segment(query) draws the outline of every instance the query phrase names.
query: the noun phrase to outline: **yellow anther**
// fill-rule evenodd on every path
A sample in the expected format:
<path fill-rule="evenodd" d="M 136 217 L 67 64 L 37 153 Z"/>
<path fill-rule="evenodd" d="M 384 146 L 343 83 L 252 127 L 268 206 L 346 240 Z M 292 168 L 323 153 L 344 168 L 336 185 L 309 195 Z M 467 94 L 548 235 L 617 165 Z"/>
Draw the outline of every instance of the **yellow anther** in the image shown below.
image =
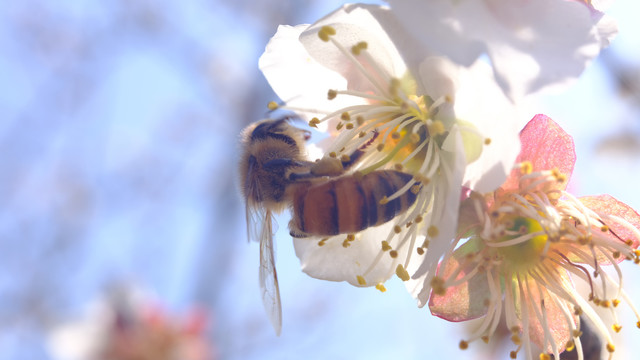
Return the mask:
<path fill-rule="evenodd" d="M 467 349 L 469 345 L 467 341 L 461 340 L 459 344 L 459 348 L 462 350 L 466 350 Z"/>
<path fill-rule="evenodd" d="M 577 317 L 578 316 L 582 315 L 583 312 L 580 306 L 575 306 L 574 309 L 574 313 Z"/>
<path fill-rule="evenodd" d="M 613 307 L 617 307 L 620 303 L 620 300 L 619 299 L 616 299 L 612 300 L 612 303 Z"/>
<path fill-rule="evenodd" d="M 427 235 L 432 238 L 433 238 L 437 237 L 439 233 L 439 229 L 434 225 L 432 225 L 428 227 L 427 231 Z"/>
<path fill-rule="evenodd" d="M 338 93 L 337 90 L 330 89 L 329 91 L 328 89 L 328 95 L 327 95 L 329 100 L 331 100 L 337 97 Z"/>
<path fill-rule="evenodd" d="M 486 145 L 490 145 L 492 141 L 491 138 L 485 138 L 484 143 Z"/>
<path fill-rule="evenodd" d="M 422 247 L 418 247 L 416 250 L 419 255 L 423 255 L 425 252 L 425 251 Z"/>
<path fill-rule="evenodd" d="M 439 135 L 444 134 L 446 130 L 444 125 L 442 121 L 438 120 L 436 120 L 428 127 L 429 133 L 431 136 L 435 136 Z"/>
<path fill-rule="evenodd" d="M 614 324 L 613 323 L 612 328 L 616 333 L 619 333 L 621 331 L 622 327 L 620 324 Z"/>
<path fill-rule="evenodd" d="M 616 259 L 620 258 L 621 254 L 619 251 L 614 251 L 612 254 L 612 256 Z"/>
<path fill-rule="evenodd" d="M 518 346 L 521 345 L 521 339 L 519 335 L 517 334 L 515 334 L 511 336 L 511 340 L 514 344 Z"/>
<path fill-rule="evenodd" d="M 388 251 L 392 249 L 392 248 L 387 241 L 382 241 L 382 251 Z"/>
<path fill-rule="evenodd" d="M 398 265 L 396 268 L 396 275 L 403 281 L 408 281 L 410 278 L 410 276 L 406 269 L 404 268 L 402 264 L 398 264 Z"/>
<path fill-rule="evenodd" d="M 341 113 L 340 117 L 341 119 L 346 121 L 350 121 L 351 118 L 349 112 L 345 112 Z"/>
<path fill-rule="evenodd" d="M 382 143 L 381 143 L 377 145 L 376 148 L 378 151 L 382 151 L 384 149 L 385 145 Z"/>
<path fill-rule="evenodd" d="M 350 160 L 350 156 L 347 154 L 342 154 L 340 158 L 341 161 L 344 162 L 349 162 Z"/>
<path fill-rule="evenodd" d="M 425 185 L 428 185 L 430 182 L 430 178 L 427 177 L 420 174 L 415 174 L 414 177 L 415 180 Z"/>
<path fill-rule="evenodd" d="M 386 196 L 384 196 L 379 202 L 380 205 L 384 205 L 388 203 L 389 201 L 388 197 Z"/>
<path fill-rule="evenodd" d="M 559 183 L 565 183 L 567 180 L 567 176 L 564 174 L 559 173 L 556 177 L 556 181 Z"/>
<path fill-rule="evenodd" d="M 419 223 L 423 221 L 423 217 L 420 215 L 418 215 L 414 220 L 415 223 Z"/>
<path fill-rule="evenodd" d="M 510 354 L 510 358 L 512 359 L 516 359 L 517 357 L 517 351 L 511 351 Z"/>
<path fill-rule="evenodd" d="M 272 101 L 268 103 L 267 108 L 270 110 L 275 110 L 279 108 L 279 106 L 276 102 Z"/>
<path fill-rule="evenodd" d="M 394 169 L 398 171 L 402 171 L 403 169 L 403 165 L 401 163 L 398 163 L 394 164 Z"/>
<path fill-rule="evenodd" d="M 639 329 L 640 327 L 640 322 L 639 320 L 636 324 Z"/>
<path fill-rule="evenodd" d="M 386 292 L 386 289 L 384 285 L 382 284 L 384 283 L 379 283 L 374 287 L 381 292 Z"/>
<path fill-rule="evenodd" d="M 362 131 L 361 131 L 358 136 L 361 138 L 366 136 L 366 133 Z"/>
<path fill-rule="evenodd" d="M 577 338 L 583 335 L 582 331 L 581 331 L 577 329 L 576 329 L 574 330 L 573 331 L 572 336 L 575 338 Z"/>
<path fill-rule="evenodd" d="M 336 29 L 330 26 L 322 26 L 318 33 L 319 38 L 323 41 L 327 42 L 330 40 L 330 36 L 335 35 L 336 33 Z"/>
<path fill-rule="evenodd" d="M 485 344 L 488 344 L 490 339 L 489 336 L 485 335 L 486 336 L 482 336 L 481 339 Z"/>
<path fill-rule="evenodd" d="M 341 130 L 344 125 L 344 123 L 340 122 L 336 125 L 336 130 Z"/>
<path fill-rule="evenodd" d="M 402 230 L 401 226 L 397 225 L 395 225 L 394 228 L 394 232 L 397 234 L 399 234 Z"/>
<path fill-rule="evenodd" d="M 342 244 L 342 245 L 344 248 L 348 248 L 351 244 L 350 241 L 346 240 L 344 240 Z"/>
<path fill-rule="evenodd" d="M 354 128 L 354 124 L 352 123 L 347 123 L 345 126 L 346 129 L 348 130 L 352 130 Z"/>
<path fill-rule="evenodd" d="M 357 45 L 352 46 L 351 50 L 353 54 L 357 56 L 360 55 L 361 51 L 366 50 L 368 46 L 368 45 L 366 42 L 362 41 L 356 44 Z"/>
<path fill-rule="evenodd" d="M 326 242 L 328 239 L 329 238 L 325 238 L 321 239 L 320 242 L 319 240 L 317 244 L 319 245 L 317 246 L 324 246 Z"/>
<path fill-rule="evenodd" d="M 613 353 L 615 351 L 615 347 L 612 343 L 608 343 L 606 347 L 607 351 L 611 353 Z"/>
<path fill-rule="evenodd" d="M 345 240 L 350 241 L 354 241 L 355 239 L 355 234 L 348 234 L 347 237 L 347 239 Z"/>
<path fill-rule="evenodd" d="M 549 355 L 545 353 L 541 353 L 539 356 L 539 360 L 550 360 L 550 356 Z"/>
<path fill-rule="evenodd" d="M 446 289 L 444 285 L 444 281 L 442 278 L 438 277 L 434 277 L 431 281 L 430 283 L 432 290 L 434 294 L 442 296 L 446 294 Z"/>
<path fill-rule="evenodd" d="M 604 308 L 609 308 L 611 306 L 611 302 L 608 300 L 604 300 L 600 302 L 600 306 Z"/>
<path fill-rule="evenodd" d="M 575 348 L 575 342 L 572 340 L 568 340 L 565 346 L 567 351 L 573 351 Z"/>
<path fill-rule="evenodd" d="M 366 285 L 366 282 L 363 276 L 358 275 L 357 278 L 357 280 L 358 284 L 362 286 Z"/>
<path fill-rule="evenodd" d="M 398 257 L 398 252 L 395 250 L 391 250 L 389 253 L 390 257 L 395 259 L 396 258 Z"/>
<path fill-rule="evenodd" d="M 609 231 L 609 227 L 606 225 L 602 225 L 600 228 L 601 231 L 603 232 L 607 232 Z"/>
<path fill-rule="evenodd" d="M 365 118 L 361 115 L 358 115 L 356 118 L 356 122 L 359 126 L 361 125 L 365 122 Z"/>
<path fill-rule="evenodd" d="M 317 126 L 320 122 L 320 120 L 316 117 L 312 118 L 309 122 L 309 126 L 316 128 L 317 128 Z"/>
<path fill-rule="evenodd" d="M 531 162 L 529 161 L 525 161 L 519 164 L 521 173 L 525 175 L 530 174 L 531 174 L 533 170 L 533 166 Z"/>
<path fill-rule="evenodd" d="M 331 158 L 337 158 L 337 156 L 336 152 L 330 152 L 329 155 Z"/>

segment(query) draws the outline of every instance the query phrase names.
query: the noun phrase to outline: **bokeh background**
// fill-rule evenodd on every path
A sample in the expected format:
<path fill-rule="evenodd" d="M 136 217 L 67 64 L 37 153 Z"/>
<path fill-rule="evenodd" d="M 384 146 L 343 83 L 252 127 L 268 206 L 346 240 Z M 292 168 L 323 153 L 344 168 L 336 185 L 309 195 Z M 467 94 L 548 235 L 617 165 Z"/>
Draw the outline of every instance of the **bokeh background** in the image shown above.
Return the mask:
<path fill-rule="evenodd" d="M 5 1 L 0 8 L 0 359 L 68 359 L 59 348 L 80 347 L 92 334 L 61 345 L 54 334 L 69 324 L 85 319 L 95 303 L 126 287 L 140 291 L 168 313 L 178 317 L 196 308 L 208 315 L 207 338 L 217 359 L 386 359 L 391 358 L 414 359 L 458 356 L 463 359 L 508 358 L 508 351 L 496 340 L 489 346 L 475 342 L 466 353 L 456 347 L 466 328 L 431 317 L 427 309 L 418 309 L 398 279 L 387 282 L 387 293 L 312 279 L 301 273 L 283 218 L 277 236 L 277 256 L 284 316 L 282 336 L 276 337 L 263 311 L 258 286 L 258 245 L 246 241 L 243 205 L 237 187 L 238 134 L 245 125 L 266 115 L 266 102 L 277 99 L 257 68 L 257 60 L 278 24 L 310 23 L 344 3 L 336 0 L 194 0 L 172 1 L 131 0 L 93 1 L 87 0 Z M 546 112 L 574 136 L 579 156 L 572 187 L 578 195 L 609 193 L 640 210 L 640 71 L 639 4 L 633 0 L 618 0 L 608 12 L 619 21 L 620 35 L 572 87 L 562 94 L 540 96 L 528 104 L 530 115 Z M 626 266 L 625 280 L 629 291 L 640 305 L 639 268 Z M 633 319 L 626 318 L 623 333 L 629 346 L 640 338 Z"/>

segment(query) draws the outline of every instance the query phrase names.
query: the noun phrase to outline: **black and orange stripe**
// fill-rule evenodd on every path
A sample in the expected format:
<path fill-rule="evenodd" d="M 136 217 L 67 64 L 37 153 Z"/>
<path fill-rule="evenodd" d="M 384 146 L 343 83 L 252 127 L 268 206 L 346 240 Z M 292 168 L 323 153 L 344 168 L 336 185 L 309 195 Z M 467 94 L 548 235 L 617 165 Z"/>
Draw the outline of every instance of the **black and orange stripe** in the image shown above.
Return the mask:
<path fill-rule="evenodd" d="M 308 234 L 322 236 L 355 233 L 369 227 L 382 224 L 392 219 L 400 213 L 409 209 L 416 199 L 416 195 L 412 191 L 407 191 L 397 198 L 384 204 L 379 203 L 385 196 L 389 197 L 412 179 L 412 175 L 392 170 L 373 171 L 365 176 L 345 176 L 323 183 L 299 188 L 294 197 L 293 212 L 294 216 L 293 220 L 298 229 Z"/>

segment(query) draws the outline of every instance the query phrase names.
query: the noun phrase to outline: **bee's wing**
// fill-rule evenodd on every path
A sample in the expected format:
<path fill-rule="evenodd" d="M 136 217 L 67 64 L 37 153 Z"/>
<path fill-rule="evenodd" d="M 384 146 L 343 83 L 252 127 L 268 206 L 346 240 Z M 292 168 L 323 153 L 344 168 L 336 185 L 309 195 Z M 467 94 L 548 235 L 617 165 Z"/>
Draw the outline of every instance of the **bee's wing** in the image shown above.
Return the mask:
<path fill-rule="evenodd" d="M 264 207 L 252 205 L 247 201 L 246 208 L 247 234 L 249 241 L 261 241 L 263 228 L 263 223 L 267 217 L 267 211 Z"/>
<path fill-rule="evenodd" d="M 273 240 L 272 217 L 271 212 L 266 209 L 260 240 L 260 263 L 259 276 L 263 302 L 266 311 L 275 330 L 277 335 L 280 335 L 282 322 L 282 316 L 281 303 L 277 275 L 275 265 Z"/>
<path fill-rule="evenodd" d="M 263 222 L 266 217 L 266 209 L 258 204 L 254 198 L 255 194 L 261 194 L 259 182 L 255 178 L 256 171 L 258 166 L 255 160 L 249 159 L 247 173 L 244 185 L 245 204 L 247 231 L 248 241 L 260 241 Z"/>

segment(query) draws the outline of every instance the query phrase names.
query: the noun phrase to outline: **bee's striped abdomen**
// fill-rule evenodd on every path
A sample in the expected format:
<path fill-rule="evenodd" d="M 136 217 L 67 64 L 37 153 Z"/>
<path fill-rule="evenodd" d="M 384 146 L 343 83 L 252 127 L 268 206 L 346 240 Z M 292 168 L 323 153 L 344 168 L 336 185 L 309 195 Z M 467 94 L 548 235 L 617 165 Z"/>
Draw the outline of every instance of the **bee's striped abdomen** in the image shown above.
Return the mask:
<path fill-rule="evenodd" d="M 300 231 L 313 235 L 331 235 L 355 233 L 371 226 L 379 225 L 392 219 L 400 213 L 407 210 L 415 201 L 416 197 L 413 192 L 407 191 L 397 198 L 384 204 L 380 204 L 381 199 L 392 195 L 412 179 L 412 175 L 391 170 L 373 172 L 363 176 L 347 176 L 323 183 L 303 188 L 296 194 L 294 201 L 294 222 Z"/>

